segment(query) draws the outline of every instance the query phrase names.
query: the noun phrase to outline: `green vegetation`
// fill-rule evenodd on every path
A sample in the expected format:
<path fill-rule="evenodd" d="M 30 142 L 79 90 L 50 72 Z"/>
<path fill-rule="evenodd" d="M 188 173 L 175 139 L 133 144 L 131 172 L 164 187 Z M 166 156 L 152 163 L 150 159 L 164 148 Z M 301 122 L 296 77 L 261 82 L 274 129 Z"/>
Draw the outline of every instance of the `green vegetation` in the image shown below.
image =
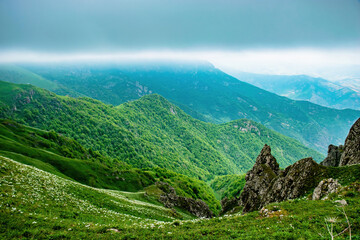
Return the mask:
<path fill-rule="evenodd" d="M 305 147 L 298 142 L 275 132 L 249 120 L 239 120 L 219 125 L 202 122 L 192 118 L 177 107 L 158 95 L 145 96 L 139 100 L 127 103 L 114 107 L 89 98 L 81 98 L 61 97 L 45 90 L 28 85 L 18 85 L 4 82 L 0 82 L 0 117 L 13 119 L 31 126 L 46 130 L 53 130 L 74 139 L 84 146 L 100 153 L 130 164 L 139 168 L 151 168 L 156 167 L 165 168 L 183 174 L 205 180 L 212 178 L 216 175 L 220 175 L 244 173 L 251 168 L 257 155 L 265 143 L 275 147 L 272 151 L 282 167 L 286 166 L 302 158 L 310 156 L 319 161 L 324 157 L 315 151 Z"/>
<path fill-rule="evenodd" d="M 239 197 L 244 187 L 246 182 L 245 179 L 245 174 L 241 175 L 230 175 L 218 176 L 213 179 L 210 184 L 211 188 L 215 191 L 219 200 L 224 198 L 226 197 L 230 199 L 230 198 Z"/>
<path fill-rule="evenodd" d="M 157 168 L 142 170 L 134 168 L 123 162 L 103 156 L 97 152 L 90 149 L 86 149 L 74 140 L 59 135 L 52 131 L 49 132 L 24 126 L 13 121 L 5 120 L 0 120 L 0 155 L 4 156 L 25 164 L 33 166 L 58 176 L 95 187 L 126 191 L 142 191 L 146 187 L 153 185 L 157 181 L 167 182 L 174 187 L 178 195 L 198 199 L 204 200 L 215 214 L 220 210 L 220 206 L 218 202 L 215 198 L 212 190 L 204 183 L 198 180 L 165 169 Z"/>
<path fill-rule="evenodd" d="M 143 193 L 132 193 L 92 188 L 16 162 L 0 156 L 0 196 L 1 200 L 0 215 L 0 237 L 5 239 L 20 238 L 51 239 L 61 238 L 76 239 L 225 239 L 329 239 L 330 237 L 326 228 L 326 221 L 332 221 L 335 233 L 339 233 L 348 227 L 346 217 L 348 217 L 351 227 L 352 239 L 359 239 L 360 233 L 360 200 L 360 182 L 355 182 L 344 188 L 338 194 L 332 194 L 328 200 L 310 201 L 305 198 L 291 200 L 266 206 L 270 213 L 266 215 L 258 211 L 247 214 L 217 217 L 210 219 L 194 219 L 185 213 L 177 211 L 177 213 L 149 201 Z M 340 204 L 334 201 L 344 198 L 349 204 L 343 208 Z M 349 231 L 346 231 L 336 239 L 349 239 Z M 343 173 L 353 172 L 353 166 L 349 166 Z M 345 210 L 346 216 L 342 213 L 341 209 Z"/>
<path fill-rule="evenodd" d="M 308 102 L 291 100 L 258 88 L 226 74 L 207 63 L 192 63 L 175 62 L 171 63 L 134 63 L 118 65 L 112 64 L 103 64 L 91 65 L 87 64 L 69 65 L 45 65 L 23 66 L 27 69 L 47 79 L 61 84 L 69 89 L 109 104 L 117 105 L 129 101 L 137 99 L 147 94 L 156 93 L 177 104 L 189 114 L 196 118 L 205 119 L 210 122 L 221 123 L 242 118 L 250 119 L 260 123 L 269 128 L 290 137 L 297 139 L 306 146 L 320 151 L 325 154 L 330 143 L 337 145 L 342 144 L 351 126 L 360 115 L 360 111 L 350 110 L 338 110 L 319 106 Z"/>

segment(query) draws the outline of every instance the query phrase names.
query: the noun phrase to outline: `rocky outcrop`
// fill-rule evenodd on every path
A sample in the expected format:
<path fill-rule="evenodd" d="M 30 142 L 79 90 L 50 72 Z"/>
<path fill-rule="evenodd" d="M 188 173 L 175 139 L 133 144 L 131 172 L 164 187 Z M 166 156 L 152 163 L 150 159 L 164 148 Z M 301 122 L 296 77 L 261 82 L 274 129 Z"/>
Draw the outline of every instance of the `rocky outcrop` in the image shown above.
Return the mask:
<path fill-rule="evenodd" d="M 222 208 L 220 214 L 218 215 L 224 215 L 226 213 L 233 213 L 235 208 L 240 206 L 239 203 L 239 199 L 237 198 L 232 198 L 230 199 L 226 197 L 221 200 L 221 204 Z"/>
<path fill-rule="evenodd" d="M 327 156 L 320 164 L 324 166 L 331 167 L 335 167 L 339 166 L 340 162 L 340 160 L 343 150 L 343 145 L 337 146 L 331 144 L 328 148 L 328 154 Z"/>
<path fill-rule="evenodd" d="M 340 166 L 349 165 L 360 164 L 360 117 L 354 124 L 351 128 L 347 137 L 345 141 L 343 154 L 341 156 L 340 162 Z"/>
<path fill-rule="evenodd" d="M 247 172 L 245 179 L 246 181 L 243 191 L 240 196 L 240 202 L 243 207 L 243 212 L 247 212 L 255 210 L 261 208 L 263 205 L 263 198 L 266 194 L 271 185 L 272 181 L 278 176 L 279 172 L 279 166 L 275 158 L 271 154 L 271 149 L 269 145 L 265 145 L 256 160 L 255 164 L 251 170 Z"/>
<path fill-rule="evenodd" d="M 205 218 L 209 218 L 213 216 L 213 214 L 206 203 L 201 200 L 194 200 L 194 199 L 181 196 L 177 196 L 175 189 L 167 183 L 161 182 L 156 182 L 156 186 L 161 190 L 162 190 L 163 194 L 161 194 L 159 199 L 164 205 L 164 206 L 169 208 L 178 207 L 183 209 L 198 217 Z"/>
<path fill-rule="evenodd" d="M 246 174 L 246 183 L 243 191 L 240 196 L 240 204 L 244 207 L 242 212 L 247 212 L 257 210 L 269 203 L 274 202 L 279 202 L 284 200 L 297 198 L 314 188 L 321 179 L 326 173 L 325 167 L 319 165 L 311 158 L 305 158 L 288 167 L 282 171 L 280 170 L 275 158 L 271 154 L 271 150 L 269 146 L 265 145 L 260 154 L 257 158 L 254 167 Z"/>
<path fill-rule="evenodd" d="M 338 182 L 338 181 L 331 178 L 327 179 L 322 180 L 314 190 L 312 197 L 313 201 L 314 200 L 326 199 L 327 196 L 332 193 L 335 193 L 341 186 Z"/>

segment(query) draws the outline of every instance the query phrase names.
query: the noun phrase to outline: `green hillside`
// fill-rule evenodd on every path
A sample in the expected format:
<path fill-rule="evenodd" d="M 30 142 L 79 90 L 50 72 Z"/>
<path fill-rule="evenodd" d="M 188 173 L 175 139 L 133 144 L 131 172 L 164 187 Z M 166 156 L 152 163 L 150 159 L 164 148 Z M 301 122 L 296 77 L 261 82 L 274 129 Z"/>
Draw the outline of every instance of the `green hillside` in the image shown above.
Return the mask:
<path fill-rule="evenodd" d="M 219 204 L 216 200 L 211 189 L 203 182 L 165 169 L 157 168 L 142 170 L 134 168 L 123 162 L 103 156 L 97 152 L 85 148 L 75 141 L 66 137 L 60 135 L 52 131 L 48 132 L 34 128 L 24 126 L 13 121 L 5 120 L 0 120 L 0 155 L 4 156 L 25 164 L 33 166 L 45 171 L 64 178 L 72 180 L 94 187 L 134 192 L 141 191 L 154 184 L 159 181 L 166 182 L 175 188 L 178 195 L 195 199 L 200 199 L 206 202 L 214 213 L 217 213 L 219 209 Z"/>
<path fill-rule="evenodd" d="M 28 85 L 18 85 L 4 82 L 0 82 L 0 96 L 1 118 L 10 118 L 34 127 L 46 130 L 54 130 L 59 133 L 74 139 L 84 146 L 105 155 L 128 163 L 136 167 L 143 168 L 161 167 L 204 180 L 219 175 L 244 173 L 251 168 L 259 151 L 265 143 L 275 146 L 273 151 L 281 166 L 286 166 L 304 157 L 312 156 L 318 161 L 323 159 L 322 155 L 305 147 L 298 142 L 275 132 L 249 120 L 240 120 L 219 125 L 203 122 L 192 118 L 177 107 L 158 95 L 148 95 L 139 100 L 114 107 L 89 98 L 76 98 L 58 96 L 51 92 Z"/>
<path fill-rule="evenodd" d="M 153 203 L 147 202 L 142 193 L 132 193 L 94 188 L 74 182 L 0 156 L 0 196 L 1 200 L 0 217 L 0 238 L 5 239 L 132 239 L 244 239 L 317 239 L 321 238 L 328 239 L 330 236 L 325 224 L 332 224 L 334 234 L 340 233 L 348 227 L 347 220 L 351 225 L 351 233 L 352 239 L 358 239 L 360 235 L 360 220 L 359 216 L 360 196 L 358 190 L 360 186 L 359 182 L 352 183 L 336 194 L 332 194 L 328 200 L 311 201 L 304 198 L 271 204 L 265 207 L 271 212 L 267 216 L 257 211 L 243 215 L 235 215 L 205 219 L 194 219 L 190 216 L 180 212 L 175 215 L 173 211 Z M 337 177 L 349 178 L 349 172 L 359 172 L 359 166 L 343 167 L 337 173 Z M 350 233 L 347 229 L 336 239 L 349 239 Z M 334 201 L 345 199 L 349 205 L 342 207 Z"/>
<path fill-rule="evenodd" d="M 217 195 L 217 199 L 222 199 L 226 197 L 228 198 L 239 197 L 240 194 L 245 185 L 246 181 L 245 180 L 245 174 L 241 175 L 228 175 L 218 176 L 213 179 L 210 184 L 211 188 L 214 190 Z"/>
<path fill-rule="evenodd" d="M 348 130 L 360 115 L 360 111 L 350 110 L 338 110 L 324 107 L 304 101 L 296 101 L 271 93 L 239 80 L 215 68 L 210 63 L 180 62 L 159 63 L 153 62 L 151 63 L 107 64 L 75 64 L 29 65 L 24 67 L 47 79 L 61 84 L 68 88 L 85 95 L 112 105 L 117 105 L 128 101 L 137 99 L 148 94 L 156 93 L 177 104 L 194 117 L 217 123 L 222 123 L 242 118 L 250 119 L 260 123 L 271 129 L 300 141 L 306 146 L 317 150 L 325 154 L 329 144 L 343 144 Z"/>

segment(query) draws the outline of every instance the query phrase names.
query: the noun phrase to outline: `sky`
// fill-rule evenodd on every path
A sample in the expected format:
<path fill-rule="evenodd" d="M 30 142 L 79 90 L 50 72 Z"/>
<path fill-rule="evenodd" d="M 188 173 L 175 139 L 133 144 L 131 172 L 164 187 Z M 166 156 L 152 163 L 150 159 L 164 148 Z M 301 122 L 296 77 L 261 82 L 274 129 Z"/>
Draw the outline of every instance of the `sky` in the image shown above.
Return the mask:
<path fill-rule="evenodd" d="M 277 74 L 291 74 L 306 73 L 312 75 L 326 75 L 330 78 L 342 77 L 353 74 L 360 65 L 360 0 L 354 0 L 139 0 L 0 0 L 0 61 L 49 61 L 70 59 L 101 58 L 115 59 L 128 57 L 147 58 L 166 58 L 199 59 L 210 61 L 216 66 L 227 71 L 246 71 Z"/>

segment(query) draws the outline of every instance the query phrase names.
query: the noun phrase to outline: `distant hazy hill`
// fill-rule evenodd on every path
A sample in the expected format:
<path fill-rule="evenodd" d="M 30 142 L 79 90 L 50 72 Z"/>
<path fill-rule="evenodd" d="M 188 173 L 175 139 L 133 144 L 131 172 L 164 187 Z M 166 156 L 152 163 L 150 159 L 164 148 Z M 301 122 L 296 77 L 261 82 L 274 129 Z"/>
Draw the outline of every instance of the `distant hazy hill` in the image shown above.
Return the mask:
<path fill-rule="evenodd" d="M 303 157 L 311 156 L 318 160 L 322 160 L 323 156 L 318 153 L 303 146 L 299 142 L 272 131 L 259 124 L 249 120 L 239 120 L 219 125 L 204 122 L 194 119 L 159 95 L 150 95 L 133 102 L 126 103 L 116 107 L 111 106 L 89 98 L 76 98 L 58 96 L 48 91 L 29 85 L 18 85 L 0 81 L 0 98 L 1 118 L 11 118 L 38 128 L 49 130 L 53 129 L 57 132 L 73 138 L 85 146 L 102 153 L 141 168 L 158 166 L 191 176 L 207 179 L 217 175 L 243 173 L 251 168 L 259 151 L 265 143 L 271 144 L 275 155 L 283 167 L 288 165 Z"/>
<path fill-rule="evenodd" d="M 244 81 L 271 92 L 296 100 L 305 100 L 317 104 L 328 107 L 340 109 L 345 109 L 347 108 L 359 110 L 360 108 L 360 93 L 353 90 L 349 87 L 345 87 L 340 84 L 328 81 L 321 78 L 315 78 L 304 75 L 284 76 L 286 75 L 267 75 L 247 73 L 239 73 L 235 75 L 239 80 Z M 348 82 L 344 82 L 341 84 L 345 84 Z"/>
<path fill-rule="evenodd" d="M 189 114 L 196 118 L 213 122 L 222 123 L 241 118 L 247 118 L 258 122 L 278 132 L 296 139 L 309 147 L 316 149 L 325 153 L 329 144 L 339 144 L 343 143 L 349 128 L 360 115 L 360 111 L 331 109 L 303 101 L 295 101 L 266 91 L 230 76 L 206 63 L 152 63 L 140 64 L 131 63 L 119 65 L 104 64 L 92 65 L 67 65 L 25 66 L 25 68 L 47 79 L 64 86 L 69 89 L 113 105 L 117 105 L 124 102 L 137 99 L 147 94 L 158 93 L 179 106 Z"/>
<path fill-rule="evenodd" d="M 77 93 L 53 81 L 51 81 L 41 76 L 22 67 L 14 65 L 6 64 L 0 64 L 0 81 L 6 81 L 14 83 L 23 84 L 32 84 L 32 85 L 47 89 L 61 95 L 82 96 L 82 94 Z"/>

